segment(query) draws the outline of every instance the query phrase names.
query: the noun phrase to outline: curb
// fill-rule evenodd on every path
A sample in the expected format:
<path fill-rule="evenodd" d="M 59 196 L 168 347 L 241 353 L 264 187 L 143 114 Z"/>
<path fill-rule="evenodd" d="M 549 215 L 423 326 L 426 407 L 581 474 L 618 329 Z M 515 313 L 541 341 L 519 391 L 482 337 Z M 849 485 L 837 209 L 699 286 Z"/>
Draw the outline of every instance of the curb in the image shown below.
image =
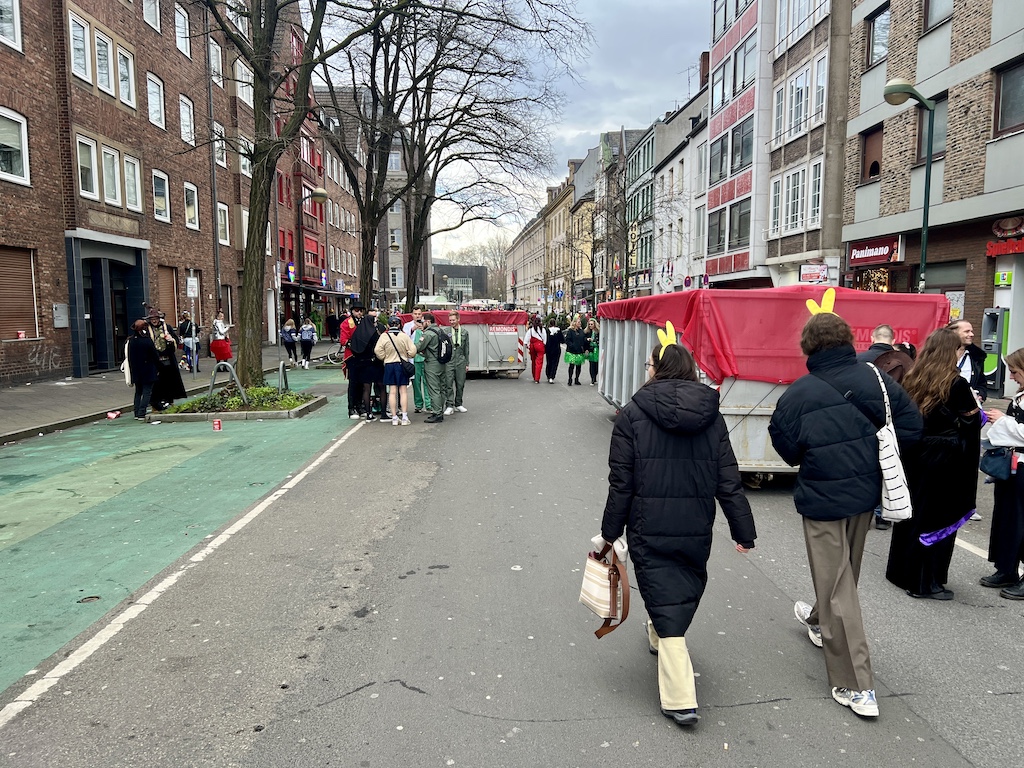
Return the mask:
<path fill-rule="evenodd" d="M 328 401 L 327 396 L 318 396 L 313 400 L 290 410 L 221 412 L 199 413 L 159 414 L 158 420 L 162 423 L 209 422 L 218 419 L 222 421 L 257 421 L 300 418 L 326 405 Z"/>

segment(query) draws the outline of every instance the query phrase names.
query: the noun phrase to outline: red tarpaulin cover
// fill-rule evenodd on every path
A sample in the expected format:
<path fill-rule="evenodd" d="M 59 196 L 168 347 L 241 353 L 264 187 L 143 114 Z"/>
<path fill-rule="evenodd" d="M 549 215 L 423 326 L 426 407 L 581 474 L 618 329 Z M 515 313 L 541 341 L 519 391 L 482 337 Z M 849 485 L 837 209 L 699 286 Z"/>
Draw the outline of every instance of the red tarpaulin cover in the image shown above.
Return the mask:
<path fill-rule="evenodd" d="M 774 383 L 789 383 L 808 372 L 798 343 L 802 329 L 810 315 L 805 300 L 814 299 L 819 305 L 828 286 L 798 285 L 778 288 L 739 290 L 696 290 L 608 302 L 598 305 L 599 318 L 640 321 L 660 327 L 670 320 L 703 371 L 718 384 L 728 377 Z M 852 326 L 858 352 L 869 347 L 871 331 L 880 324 L 892 325 L 896 342 L 910 342 L 919 348 L 930 332 L 946 324 L 949 316 L 949 302 L 944 296 L 931 294 L 889 294 L 834 288 L 836 295 L 834 311 Z"/>
<path fill-rule="evenodd" d="M 490 325 L 499 326 L 526 325 L 528 321 L 528 313 L 524 311 L 508 311 L 492 310 L 478 311 L 460 310 L 459 313 L 461 325 Z M 438 325 L 449 326 L 448 319 L 449 310 L 426 310 L 433 314 Z M 400 314 L 403 325 L 412 319 L 411 313 Z"/>

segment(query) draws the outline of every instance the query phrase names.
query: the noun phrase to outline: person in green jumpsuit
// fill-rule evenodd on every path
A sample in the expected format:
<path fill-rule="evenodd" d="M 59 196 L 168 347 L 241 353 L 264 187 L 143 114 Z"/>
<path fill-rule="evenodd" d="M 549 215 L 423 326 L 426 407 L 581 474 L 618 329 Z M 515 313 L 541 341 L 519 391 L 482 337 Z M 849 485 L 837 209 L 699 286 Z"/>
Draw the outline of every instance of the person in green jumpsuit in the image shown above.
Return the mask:
<path fill-rule="evenodd" d="M 425 423 L 436 423 L 443 422 L 444 418 L 443 411 L 445 399 L 443 388 L 443 381 L 446 364 L 440 362 L 438 355 L 439 347 L 439 335 L 435 328 L 436 320 L 432 313 L 426 313 L 422 316 L 426 323 L 420 340 L 416 346 L 417 354 L 421 354 L 424 358 L 424 369 L 427 389 L 430 404 L 428 410 L 430 415 L 425 419 Z"/>

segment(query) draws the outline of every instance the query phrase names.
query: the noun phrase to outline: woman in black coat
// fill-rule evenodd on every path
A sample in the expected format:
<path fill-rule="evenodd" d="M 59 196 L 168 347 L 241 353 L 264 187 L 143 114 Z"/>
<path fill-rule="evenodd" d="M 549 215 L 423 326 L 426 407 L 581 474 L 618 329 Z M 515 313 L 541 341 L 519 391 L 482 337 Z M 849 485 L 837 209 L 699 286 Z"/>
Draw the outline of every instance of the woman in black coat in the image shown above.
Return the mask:
<path fill-rule="evenodd" d="M 160 362 L 160 357 L 149 334 L 149 323 L 145 320 L 139 319 L 131 326 L 135 334 L 128 340 L 127 351 L 127 359 L 132 381 L 135 388 L 134 407 L 134 416 L 136 420 L 144 421 L 155 383 L 157 381 Z"/>
<path fill-rule="evenodd" d="M 581 327 L 581 320 L 577 314 L 572 320 L 568 329 L 564 334 L 566 347 L 564 359 L 568 363 L 569 369 L 568 385 L 580 385 L 579 377 L 583 363 L 586 359 L 586 353 L 590 348 Z"/>
<path fill-rule="evenodd" d="M 655 348 L 646 366 L 651 377 L 616 417 L 609 454 L 609 488 L 602 524 L 602 537 L 612 543 L 625 531 L 639 590 L 650 618 L 648 633 L 651 651 L 659 655 L 659 684 L 662 713 L 684 726 L 697 722 L 695 685 L 685 637 L 707 582 L 706 565 L 710 555 L 716 498 L 720 501 L 739 553 L 753 548 L 756 532 L 723 416 L 719 410 L 719 392 L 699 383 L 691 354 L 677 343 Z"/>
<path fill-rule="evenodd" d="M 547 338 L 545 342 L 545 346 L 546 366 L 545 375 L 549 383 L 553 384 L 557 375 L 557 371 L 562 353 L 561 347 L 565 342 L 564 334 L 561 329 L 552 318 L 551 324 L 547 329 Z"/>

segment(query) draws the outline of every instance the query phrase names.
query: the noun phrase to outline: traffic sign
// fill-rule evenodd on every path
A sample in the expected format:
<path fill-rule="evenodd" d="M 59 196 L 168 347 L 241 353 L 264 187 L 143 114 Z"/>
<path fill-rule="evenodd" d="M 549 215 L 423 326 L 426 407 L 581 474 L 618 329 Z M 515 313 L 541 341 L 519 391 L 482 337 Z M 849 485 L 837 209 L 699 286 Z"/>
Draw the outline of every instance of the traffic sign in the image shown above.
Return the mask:
<path fill-rule="evenodd" d="M 186 298 L 199 298 L 199 278 L 195 277 L 186 277 Z"/>
<path fill-rule="evenodd" d="M 555 292 L 555 295 L 556 299 L 563 299 L 565 294 L 563 290 L 560 289 Z"/>

